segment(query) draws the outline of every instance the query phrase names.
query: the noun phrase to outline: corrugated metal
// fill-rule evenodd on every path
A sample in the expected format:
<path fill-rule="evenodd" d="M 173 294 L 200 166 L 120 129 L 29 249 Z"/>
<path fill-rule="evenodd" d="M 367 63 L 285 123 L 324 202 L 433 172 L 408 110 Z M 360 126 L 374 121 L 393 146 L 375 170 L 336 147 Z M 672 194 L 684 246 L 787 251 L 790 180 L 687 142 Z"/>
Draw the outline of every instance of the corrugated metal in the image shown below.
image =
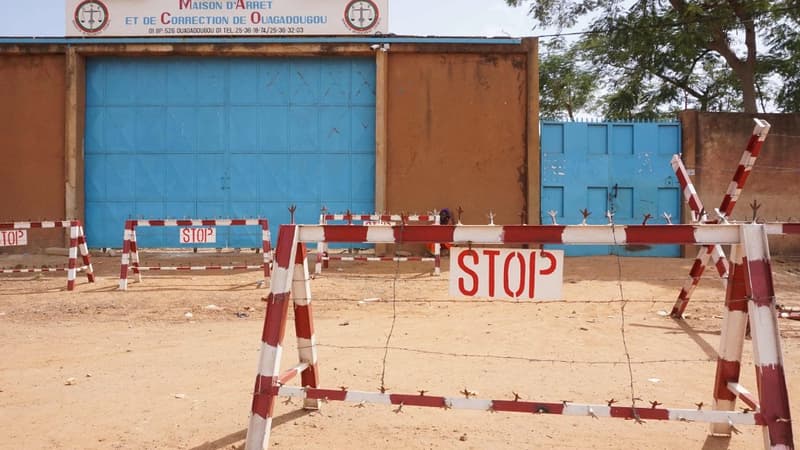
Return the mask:
<path fill-rule="evenodd" d="M 371 211 L 374 205 L 375 71 L 373 59 L 333 58 L 259 59 L 223 58 L 94 58 L 87 60 L 87 94 L 85 152 L 87 228 L 92 230 L 92 246 L 120 247 L 125 218 L 169 218 L 268 217 L 273 228 L 289 220 L 287 208 L 292 202 L 298 205 L 297 221 L 316 223 L 322 203 L 335 210 Z M 177 245 L 177 231 L 170 229 L 143 229 L 138 239 L 143 246 L 166 247 Z M 227 247 L 259 247 L 260 230 L 231 229 Z M 225 230 L 220 229 L 218 239 L 225 239 Z"/>

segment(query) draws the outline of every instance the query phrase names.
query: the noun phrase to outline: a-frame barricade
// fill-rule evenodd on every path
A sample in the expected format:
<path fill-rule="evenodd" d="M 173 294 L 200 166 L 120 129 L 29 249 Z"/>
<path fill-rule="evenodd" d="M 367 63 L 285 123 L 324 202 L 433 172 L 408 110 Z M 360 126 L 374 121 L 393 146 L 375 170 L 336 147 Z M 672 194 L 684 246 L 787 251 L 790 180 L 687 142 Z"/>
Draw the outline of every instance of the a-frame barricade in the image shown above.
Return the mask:
<path fill-rule="evenodd" d="M 246 450 L 260 450 L 268 447 L 275 401 L 278 396 L 302 398 L 306 409 L 319 409 L 321 400 L 458 409 L 632 419 L 699 422 L 711 423 L 713 434 L 730 434 L 735 425 L 763 426 L 765 449 L 794 449 L 788 396 L 777 321 L 767 234 L 799 233 L 798 224 L 702 224 L 698 225 L 519 226 L 426 226 L 422 225 L 371 227 L 347 225 L 341 226 L 283 225 L 280 229 L 262 337 L 262 345 L 246 441 Z M 319 241 L 334 242 L 392 243 L 443 242 L 482 244 L 583 244 L 598 245 L 655 244 L 733 245 L 736 258 L 726 296 L 726 308 L 714 389 L 714 410 L 666 408 L 656 405 L 645 407 L 559 402 L 523 401 L 517 398 L 492 400 L 419 394 L 401 394 L 320 388 L 305 244 Z M 740 360 L 745 339 L 744 327 L 748 321 L 752 330 L 757 387 L 755 396 L 739 384 Z M 299 355 L 298 364 L 282 373 L 279 369 L 290 300 L 294 306 Z M 741 413 L 734 410 L 736 399 L 741 399 L 749 408 Z M 292 388 L 286 384 L 299 373 L 302 386 Z"/>

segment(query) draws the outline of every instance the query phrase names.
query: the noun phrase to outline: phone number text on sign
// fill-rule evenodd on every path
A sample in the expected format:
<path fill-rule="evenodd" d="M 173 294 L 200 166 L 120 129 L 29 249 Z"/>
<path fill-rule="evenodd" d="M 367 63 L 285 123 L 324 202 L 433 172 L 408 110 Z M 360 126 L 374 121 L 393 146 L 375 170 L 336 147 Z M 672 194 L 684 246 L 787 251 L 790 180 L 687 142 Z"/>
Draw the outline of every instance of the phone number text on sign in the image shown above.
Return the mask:
<path fill-rule="evenodd" d="M 195 228 L 188 227 L 184 228 L 181 228 L 179 232 L 179 239 L 181 244 L 189 244 L 196 243 L 200 244 L 211 243 L 216 243 L 216 229 L 213 227 L 209 227 Z"/>
<path fill-rule="evenodd" d="M 548 251 L 542 250 L 480 248 L 476 249 L 460 248 L 451 248 L 449 290 L 450 295 L 456 297 L 500 298 L 521 300 L 560 300 L 562 297 L 564 253 L 559 250 Z"/>
<path fill-rule="evenodd" d="M 11 246 L 22 246 L 27 245 L 27 230 L 2 230 L 0 233 L 0 247 Z"/>

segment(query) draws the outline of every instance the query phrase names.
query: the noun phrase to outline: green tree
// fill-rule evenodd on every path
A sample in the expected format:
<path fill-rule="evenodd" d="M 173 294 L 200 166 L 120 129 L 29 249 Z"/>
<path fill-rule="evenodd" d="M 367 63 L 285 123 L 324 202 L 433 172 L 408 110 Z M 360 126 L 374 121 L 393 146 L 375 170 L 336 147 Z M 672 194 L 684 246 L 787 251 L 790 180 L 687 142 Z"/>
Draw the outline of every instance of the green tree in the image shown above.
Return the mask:
<path fill-rule="evenodd" d="M 593 73 L 581 66 L 577 58 L 577 48 L 573 47 L 567 48 L 563 39 L 557 39 L 545 45 L 546 52 L 541 56 L 540 67 L 540 113 L 543 118 L 550 119 L 561 119 L 566 118 L 574 122 L 576 112 L 585 109 L 591 102 L 593 93 L 597 88 L 596 78 Z"/>
<path fill-rule="evenodd" d="M 594 65 L 595 72 L 603 78 L 608 95 L 604 100 L 606 114 L 610 116 L 655 117 L 679 108 L 694 107 L 703 110 L 737 109 L 757 113 L 758 100 L 773 101 L 786 111 L 797 110 L 793 102 L 800 99 L 800 79 L 790 63 L 786 61 L 786 55 L 795 55 L 800 60 L 796 15 L 800 7 L 798 0 L 565 0 L 505 0 L 510 5 L 529 4 L 529 13 L 540 26 L 562 28 L 575 26 L 582 18 L 590 19 L 589 29 L 577 41 L 579 57 Z M 776 76 L 795 76 L 797 89 L 791 90 L 780 81 L 777 98 L 763 98 L 771 94 L 769 81 Z M 768 41 L 768 51 L 759 51 L 759 41 Z"/>

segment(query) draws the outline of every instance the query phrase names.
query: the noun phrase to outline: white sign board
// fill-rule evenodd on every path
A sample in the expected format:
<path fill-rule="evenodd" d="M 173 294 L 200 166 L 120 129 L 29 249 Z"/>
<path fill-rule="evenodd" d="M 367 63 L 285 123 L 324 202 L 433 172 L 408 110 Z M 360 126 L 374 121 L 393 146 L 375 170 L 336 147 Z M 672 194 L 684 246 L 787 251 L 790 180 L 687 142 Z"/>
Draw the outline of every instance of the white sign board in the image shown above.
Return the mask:
<path fill-rule="evenodd" d="M 186 227 L 179 229 L 179 240 L 181 244 L 189 244 L 196 243 L 201 244 L 212 243 L 216 243 L 216 227 L 204 227 L 200 228 Z"/>
<path fill-rule="evenodd" d="M 193 0 L 66 0 L 66 36 L 138 36 L 161 37 L 212 36 L 326 35 L 388 34 L 388 0 L 213 0 L 209 1 Z"/>
<path fill-rule="evenodd" d="M 564 251 L 527 250 L 529 249 L 467 248 L 452 248 L 450 254 L 450 267 L 449 292 L 452 297 L 500 298 L 522 300 L 560 300 L 562 296 Z"/>
<path fill-rule="evenodd" d="M 0 230 L 0 247 L 13 246 L 23 246 L 28 244 L 27 237 L 27 230 Z"/>

